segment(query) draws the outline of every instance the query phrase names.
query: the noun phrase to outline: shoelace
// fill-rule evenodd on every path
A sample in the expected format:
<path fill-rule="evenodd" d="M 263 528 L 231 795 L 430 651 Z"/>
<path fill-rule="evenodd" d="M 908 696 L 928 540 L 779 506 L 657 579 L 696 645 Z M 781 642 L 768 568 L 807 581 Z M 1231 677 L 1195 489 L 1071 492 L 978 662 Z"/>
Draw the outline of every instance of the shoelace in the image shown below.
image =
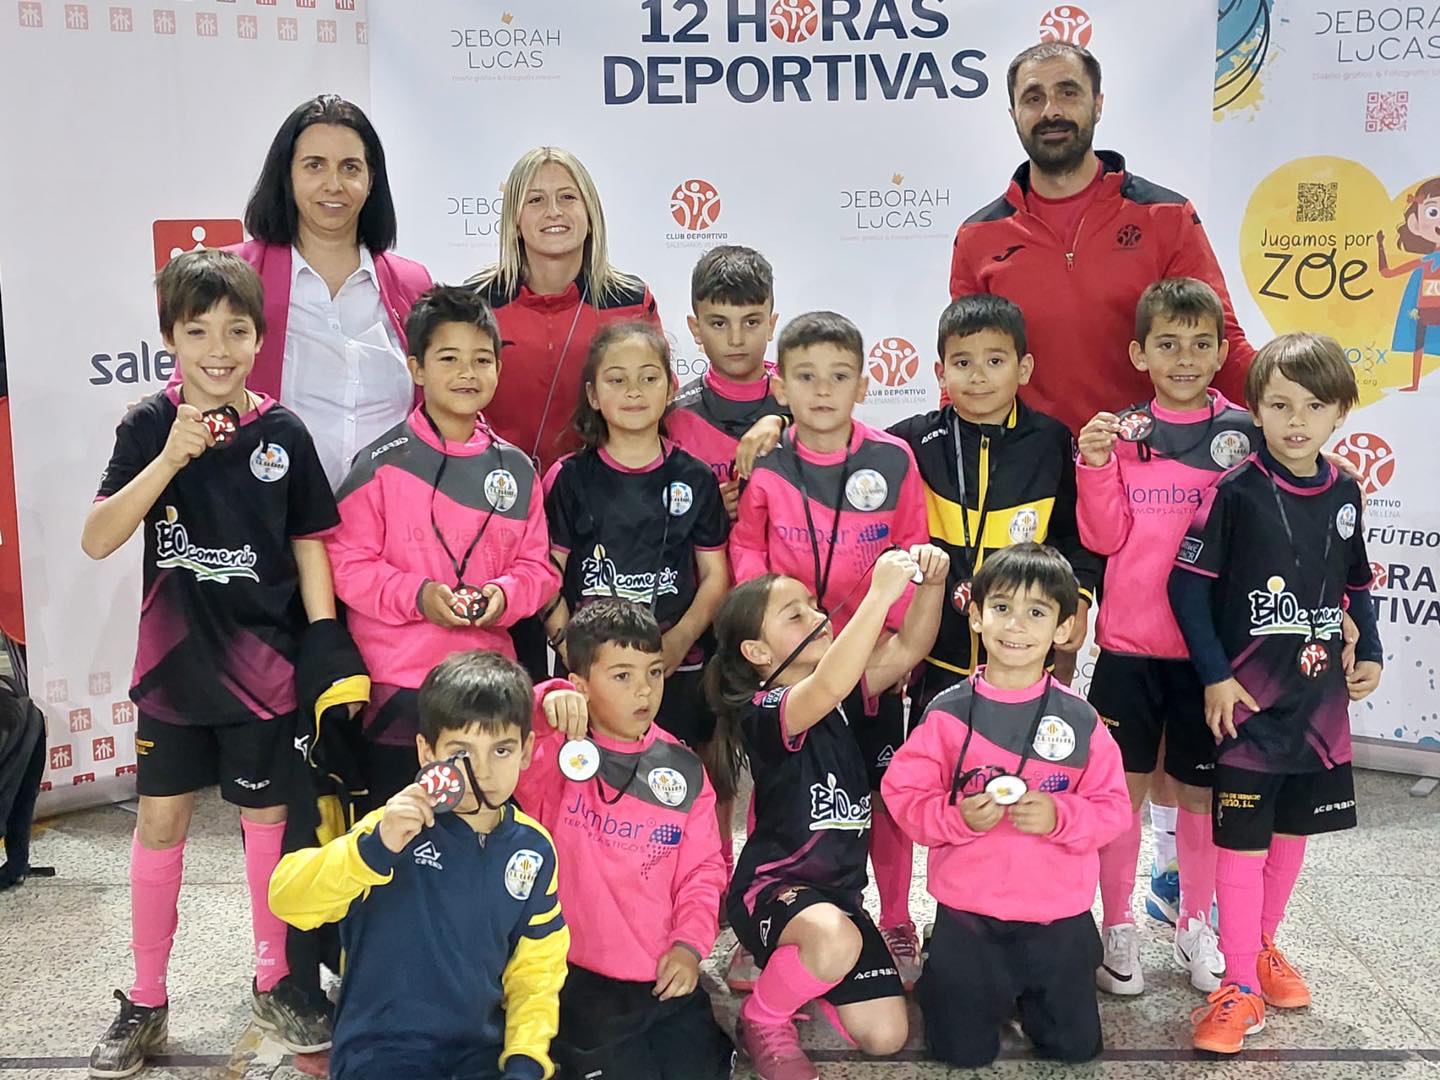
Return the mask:
<path fill-rule="evenodd" d="M 792 1059 L 803 1055 L 798 1035 L 793 1023 L 787 1023 L 776 1025 L 754 1025 L 750 1029 L 759 1045 L 760 1052 L 773 1061 Z"/>
<path fill-rule="evenodd" d="M 1261 954 L 1271 973 L 1276 975 L 1287 976 L 1294 970 L 1292 966 L 1278 948 L 1271 946 L 1266 949 Z"/>
<path fill-rule="evenodd" d="M 1243 990 L 1232 984 L 1223 987 L 1209 996 L 1206 1005 L 1196 1008 L 1192 1013 L 1192 1025 L 1218 1009 L 1218 1021 L 1222 1023 L 1232 1022 L 1238 1014 L 1235 1011 L 1236 1007 L 1244 1003 Z"/>

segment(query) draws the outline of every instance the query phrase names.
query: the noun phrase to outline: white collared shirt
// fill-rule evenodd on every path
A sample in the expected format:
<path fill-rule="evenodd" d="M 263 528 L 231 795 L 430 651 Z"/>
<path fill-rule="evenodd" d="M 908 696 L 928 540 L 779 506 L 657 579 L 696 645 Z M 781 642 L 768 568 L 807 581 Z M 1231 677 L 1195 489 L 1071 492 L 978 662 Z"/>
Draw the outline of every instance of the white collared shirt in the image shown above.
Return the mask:
<path fill-rule="evenodd" d="M 356 453 L 407 416 L 413 401 L 414 388 L 406 366 L 405 354 L 383 308 L 371 254 L 362 244 L 359 265 L 333 298 L 322 277 L 292 247 L 292 280 L 283 360 L 280 401 L 299 415 L 309 429 L 331 488 L 339 488 Z"/>

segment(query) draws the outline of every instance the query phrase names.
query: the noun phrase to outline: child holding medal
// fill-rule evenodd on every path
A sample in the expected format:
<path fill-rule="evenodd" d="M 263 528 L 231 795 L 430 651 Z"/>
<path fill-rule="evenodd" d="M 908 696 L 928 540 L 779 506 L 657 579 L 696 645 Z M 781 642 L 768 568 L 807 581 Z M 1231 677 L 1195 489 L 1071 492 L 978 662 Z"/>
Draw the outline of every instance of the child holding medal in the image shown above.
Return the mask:
<path fill-rule="evenodd" d="M 536 747 L 515 794 L 520 804 L 550 830 L 564 867 L 559 894 L 573 935 L 554 1051 L 562 1080 L 598 1075 L 666 1080 L 728 1080 L 735 1047 L 715 1020 L 707 994 L 699 985 L 699 964 L 712 951 L 718 931 L 717 916 L 728 877 L 721 855 L 715 796 L 698 756 L 656 722 L 665 691 L 663 637 L 655 617 L 642 603 L 603 597 L 584 605 L 569 622 L 564 636 L 571 681 L 554 680 L 537 686 Z"/>
<path fill-rule="evenodd" d="M 1020 1024 L 1040 1056 L 1070 1062 L 1090 1061 L 1102 1048 L 1094 972 L 1102 951 L 1090 910 L 1099 874 L 1098 850 L 1124 828 L 1131 812 L 1119 752 L 1093 708 L 1046 672 L 1046 657 L 1074 631 L 1079 596 L 1077 582 L 1066 560 L 1051 548 L 1023 542 L 988 557 L 971 584 L 970 627 L 983 641 L 989 661 L 968 679 L 939 695 L 893 760 L 882 790 L 897 820 L 916 843 L 929 846 L 927 887 L 938 903 L 928 960 L 915 992 L 925 1021 L 928 1048 L 935 1057 L 957 1067 L 977 1067 L 992 1062 L 999 1052 L 1001 1031 L 1019 1006 Z"/>
<path fill-rule="evenodd" d="M 1359 397 L 1355 377 L 1340 345 L 1330 336 L 1293 332 L 1277 338 L 1259 351 L 1246 377 L 1246 402 L 1264 437 L 1259 450 L 1208 491 L 1181 543 L 1169 583 L 1170 601 L 1204 691 L 1204 717 L 1218 745 L 1212 809 L 1220 942 L 1226 961 L 1224 983 L 1195 1014 L 1194 1047 L 1218 1053 L 1236 1053 L 1265 1023 L 1265 1007 L 1292 1008 L 1310 1005 L 1310 989 L 1274 942 L 1303 862 L 1307 836 L 1356 827 L 1348 706 L 1377 687 L 1383 655 L 1370 593 L 1372 572 L 1365 546 L 1361 488 L 1320 454 Z M 1342 618 L 1347 609 L 1359 632 L 1353 667 L 1342 663 Z"/>
<path fill-rule="evenodd" d="M 437 285 L 418 298 L 405 325 L 411 375 L 424 399 L 408 418 L 361 451 L 338 493 L 341 525 L 327 540 L 338 596 L 347 606 L 349 627 L 372 676 L 372 697 L 363 717 L 364 757 L 361 765 L 370 793 L 359 809 L 367 813 L 408 784 L 414 772 L 418 687 L 432 667 L 453 652 L 480 647 L 515 657 L 508 626 L 537 612 L 554 594 L 560 581 L 546 555 L 549 543 L 539 480 L 526 454 L 495 436 L 483 416 L 501 377 L 500 336 L 493 312 L 472 289 Z"/>

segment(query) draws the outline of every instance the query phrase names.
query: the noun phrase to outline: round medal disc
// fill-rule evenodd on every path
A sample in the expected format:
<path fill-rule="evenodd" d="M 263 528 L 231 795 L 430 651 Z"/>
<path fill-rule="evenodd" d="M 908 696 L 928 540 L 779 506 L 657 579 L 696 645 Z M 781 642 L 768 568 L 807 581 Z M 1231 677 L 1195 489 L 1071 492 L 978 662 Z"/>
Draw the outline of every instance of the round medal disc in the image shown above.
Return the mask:
<path fill-rule="evenodd" d="M 203 413 L 201 419 L 212 435 L 217 445 L 223 446 L 231 442 L 239 427 L 239 414 L 233 406 L 225 405 L 215 409 L 209 410 Z"/>
<path fill-rule="evenodd" d="M 968 614 L 972 596 L 972 586 L 970 580 L 959 582 L 952 593 L 952 603 L 956 610 L 962 614 Z"/>
<path fill-rule="evenodd" d="M 1330 661 L 1328 651 L 1322 642 L 1315 641 L 1309 641 L 1301 649 L 1297 658 L 1297 665 L 1301 673 L 1311 679 L 1319 678 L 1328 668 Z"/>
<path fill-rule="evenodd" d="M 453 601 L 451 607 L 455 614 L 459 617 L 473 623 L 483 617 L 488 606 L 488 600 L 478 588 L 467 584 L 461 584 L 452 591 Z"/>
<path fill-rule="evenodd" d="M 421 769 L 415 780 L 433 800 L 433 808 L 436 813 L 449 812 L 459 805 L 464 796 L 465 786 L 461 772 L 455 763 L 449 760 L 436 760 Z"/>
<path fill-rule="evenodd" d="M 1007 806 L 1015 804 L 1028 790 L 1027 784 L 1021 777 L 1010 774 L 1003 774 L 992 778 L 987 782 L 984 789 L 985 793 L 990 795 L 998 805 Z"/>
<path fill-rule="evenodd" d="M 1128 442 L 1139 442 L 1147 439 L 1155 427 L 1155 418 L 1147 412 L 1140 410 L 1132 410 L 1121 415 L 1118 421 L 1120 429 L 1117 437 Z"/>
<path fill-rule="evenodd" d="M 561 772 L 567 779 L 578 782 L 589 780 L 598 773 L 600 766 L 600 754 L 597 746 L 587 738 L 567 740 L 559 750 L 558 765 Z"/>

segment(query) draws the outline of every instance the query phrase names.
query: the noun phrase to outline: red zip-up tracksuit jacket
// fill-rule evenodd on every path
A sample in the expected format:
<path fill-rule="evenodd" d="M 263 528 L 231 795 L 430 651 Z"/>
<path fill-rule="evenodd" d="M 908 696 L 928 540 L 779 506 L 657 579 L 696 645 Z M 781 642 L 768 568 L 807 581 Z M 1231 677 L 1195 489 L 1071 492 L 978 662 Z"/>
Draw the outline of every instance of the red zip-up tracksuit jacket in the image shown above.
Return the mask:
<path fill-rule="evenodd" d="M 1099 192 L 1082 219 L 1072 247 L 1028 208 L 1029 161 L 1017 169 L 1005 194 L 967 219 L 957 231 L 952 253 L 950 296 L 992 292 L 1014 301 L 1022 310 L 1036 369 L 1021 396 L 1033 408 L 1057 417 L 1076 433 L 1096 413 L 1121 401 L 1145 401 L 1153 392 L 1148 375 L 1135 369 L 1128 358 L 1138 299 L 1147 285 L 1164 278 L 1189 275 L 1213 286 L 1223 304 L 1230 352 L 1213 385 L 1230 400 L 1243 401 L 1244 374 L 1255 352 L 1235 319 L 1221 270 L 1193 205 L 1183 196 L 1126 171 L 1124 159 L 1116 152 L 1098 151 L 1102 172 Z"/>

